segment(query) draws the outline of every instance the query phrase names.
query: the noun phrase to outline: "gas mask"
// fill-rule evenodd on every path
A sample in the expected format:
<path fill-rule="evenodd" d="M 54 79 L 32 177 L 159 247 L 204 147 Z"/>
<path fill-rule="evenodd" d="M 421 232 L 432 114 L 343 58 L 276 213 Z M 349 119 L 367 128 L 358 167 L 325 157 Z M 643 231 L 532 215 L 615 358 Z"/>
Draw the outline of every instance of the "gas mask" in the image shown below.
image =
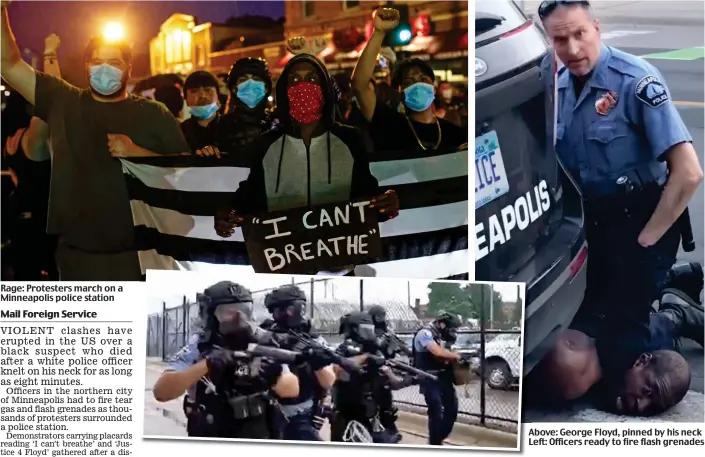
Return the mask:
<path fill-rule="evenodd" d="M 223 304 L 216 307 L 214 314 L 217 324 L 218 332 L 223 340 L 223 344 L 229 348 L 235 350 L 245 350 L 250 343 L 254 341 L 255 327 L 252 318 L 251 303 L 235 303 L 231 304 Z"/>
<path fill-rule="evenodd" d="M 293 300 L 295 301 L 288 302 L 286 307 L 280 307 L 275 310 L 274 319 L 278 325 L 288 329 L 298 329 L 304 326 L 308 322 L 306 316 L 306 302 L 303 300 Z"/>
<path fill-rule="evenodd" d="M 457 340 L 457 329 L 453 328 L 446 328 L 443 332 L 443 338 L 447 343 L 451 345 L 455 343 Z"/>
<path fill-rule="evenodd" d="M 374 324 L 359 324 L 356 332 L 361 344 L 371 343 L 375 343 L 377 341 L 377 337 Z"/>

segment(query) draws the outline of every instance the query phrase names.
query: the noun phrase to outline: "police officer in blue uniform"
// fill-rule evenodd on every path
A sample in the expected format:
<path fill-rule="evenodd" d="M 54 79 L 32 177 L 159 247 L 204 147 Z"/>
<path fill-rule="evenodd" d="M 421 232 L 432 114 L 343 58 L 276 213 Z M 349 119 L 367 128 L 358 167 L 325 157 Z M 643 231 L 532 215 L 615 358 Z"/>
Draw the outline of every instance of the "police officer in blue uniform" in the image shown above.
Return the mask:
<path fill-rule="evenodd" d="M 650 304 L 656 299 L 667 272 L 675 261 L 683 229 L 679 222 L 703 175 L 690 135 L 677 111 L 663 77 L 654 66 L 642 59 L 601 43 L 599 22 L 594 18 L 588 1 L 551 0 L 541 3 L 538 13 L 558 57 L 564 66 L 559 72 L 557 84 L 558 104 L 556 139 L 556 152 L 581 189 L 584 200 L 589 250 L 587 292 L 579 316 L 601 316 L 621 322 L 622 328 L 632 333 L 635 344 L 648 344 Z"/>
<path fill-rule="evenodd" d="M 287 366 L 272 360 L 251 357 L 246 351 L 249 344 L 258 341 L 256 327 L 252 322 L 252 299 L 250 291 L 238 284 L 225 281 L 213 285 L 198 295 L 200 315 L 204 322 L 202 332 L 191 339 L 188 344 L 177 353 L 153 388 L 155 399 L 161 402 L 171 401 L 186 393 L 183 404 L 187 420 L 188 436 L 225 438 L 274 439 L 279 438 L 275 422 L 276 412 L 276 403 L 270 392 L 282 399 L 296 397 L 299 392 L 298 378 L 289 371 Z"/>
<path fill-rule="evenodd" d="M 445 348 L 447 341 L 455 341 L 457 329 L 462 325 L 457 317 L 447 312 L 441 312 L 433 322 L 419 330 L 414 336 L 412 347 L 412 359 L 416 368 L 438 376 L 438 382 L 426 380 L 420 381 L 420 391 L 424 396 L 427 406 L 429 437 L 429 445 L 443 445 L 443 441 L 451 434 L 458 412 L 458 400 L 454 382 L 452 363 L 461 360 L 460 355 Z"/>
<path fill-rule="evenodd" d="M 282 439 L 298 441 L 322 441 L 318 432 L 322 426 L 327 412 L 325 401 L 336 379 L 336 373 L 324 354 L 319 357 L 309 357 L 300 364 L 288 366 L 299 379 L 299 395 L 295 398 L 280 398 L 279 402 L 285 421 L 281 424 Z M 302 351 L 304 342 L 296 338 L 288 337 L 291 332 L 310 338 L 325 346 L 327 345 L 324 339 L 311 333 L 311 322 L 305 317 L 306 301 L 305 293 L 295 285 L 288 285 L 277 288 L 265 296 L 265 305 L 272 316 L 272 322 L 268 326 L 268 330 L 273 333 L 282 348 L 295 351 Z"/>

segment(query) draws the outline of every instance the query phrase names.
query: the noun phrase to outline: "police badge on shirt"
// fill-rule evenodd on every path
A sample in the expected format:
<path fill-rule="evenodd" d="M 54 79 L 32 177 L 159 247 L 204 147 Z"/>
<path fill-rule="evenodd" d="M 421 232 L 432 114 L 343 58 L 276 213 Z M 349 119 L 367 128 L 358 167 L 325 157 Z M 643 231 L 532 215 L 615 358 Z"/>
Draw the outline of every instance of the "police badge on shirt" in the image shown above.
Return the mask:
<path fill-rule="evenodd" d="M 645 104 L 653 108 L 656 108 L 666 103 L 669 99 L 667 91 L 663 83 L 656 76 L 650 75 L 641 79 L 637 84 L 635 88 L 636 97 Z"/>

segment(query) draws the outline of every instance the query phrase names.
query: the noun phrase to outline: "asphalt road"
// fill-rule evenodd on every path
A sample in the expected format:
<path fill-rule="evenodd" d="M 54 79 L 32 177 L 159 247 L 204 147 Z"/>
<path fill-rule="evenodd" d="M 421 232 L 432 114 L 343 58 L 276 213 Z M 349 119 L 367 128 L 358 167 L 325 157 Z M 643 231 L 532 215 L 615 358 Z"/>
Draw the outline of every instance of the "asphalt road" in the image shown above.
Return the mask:
<path fill-rule="evenodd" d="M 518 391 L 499 391 L 486 387 L 485 392 L 485 415 L 491 417 L 487 422 L 504 428 L 512 428 L 510 421 L 519 421 L 519 398 Z M 480 381 L 476 381 L 465 386 L 456 388 L 459 401 L 459 411 L 465 415 L 468 422 L 477 422 L 481 411 Z M 394 392 L 394 398 L 397 402 L 425 408 L 424 399 L 417 386 L 413 386 Z"/>
<path fill-rule="evenodd" d="M 168 436 L 181 437 L 186 436 L 185 429 L 185 421 L 181 406 L 182 398 L 165 403 L 157 403 L 151 392 L 151 388 L 156 382 L 162 370 L 161 366 L 148 364 L 146 370 L 145 391 L 145 410 L 144 435 L 151 436 Z M 486 414 L 504 419 L 518 420 L 518 395 L 516 391 L 503 392 L 493 391 L 487 388 Z M 462 412 L 479 414 L 480 410 L 479 382 L 467 386 L 467 390 L 463 388 L 458 388 L 459 408 Z M 423 397 L 419 394 L 418 387 L 410 387 L 394 393 L 395 400 L 402 402 L 409 408 L 403 406 L 399 409 L 407 409 L 411 412 L 425 413 L 425 407 Z M 426 444 L 426 439 L 422 437 L 408 433 L 404 433 L 403 444 Z M 510 430 L 516 428 L 513 424 L 491 418 L 487 424 Z M 322 432 L 322 437 L 327 439 L 328 431 L 327 425 Z M 413 407 L 420 405 L 423 409 Z M 464 421 L 467 422 L 476 422 L 476 420 Z"/>
<path fill-rule="evenodd" d="M 657 25 L 636 20 L 632 22 L 611 23 L 607 20 L 602 20 L 603 37 L 606 43 L 639 56 L 648 56 L 658 53 L 671 59 L 646 57 L 661 72 L 669 88 L 678 110 L 691 134 L 701 165 L 705 166 L 704 150 L 705 122 L 704 60 L 700 58 L 689 60 L 674 60 L 674 57 L 691 57 L 699 52 L 691 48 L 704 46 L 704 24 L 695 25 L 691 22 L 680 25 Z M 705 382 L 703 378 L 703 348 L 689 340 L 683 340 L 682 353 L 689 361 L 692 371 L 691 391 L 684 402 L 678 407 L 662 416 L 651 419 L 655 421 L 668 420 L 683 422 L 699 422 L 703 420 L 703 394 Z M 596 412 L 586 407 L 579 407 L 573 410 L 560 413 L 526 409 L 522 419 L 527 422 L 560 421 L 623 421 L 627 419 Z M 696 246 L 695 251 L 687 253 L 681 250 L 677 260 L 687 262 L 695 261 L 703 263 L 705 257 L 703 245 L 705 228 L 704 217 L 704 186 L 702 183 L 689 206 Z M 669 51 L 684 50 L 678 55 Z"/>

